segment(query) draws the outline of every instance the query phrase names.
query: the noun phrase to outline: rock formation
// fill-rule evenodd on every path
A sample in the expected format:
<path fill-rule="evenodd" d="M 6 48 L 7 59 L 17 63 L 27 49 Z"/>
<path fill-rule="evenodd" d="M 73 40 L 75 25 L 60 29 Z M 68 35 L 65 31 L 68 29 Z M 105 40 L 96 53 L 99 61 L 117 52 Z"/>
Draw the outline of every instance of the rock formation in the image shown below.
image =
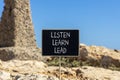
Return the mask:
<path fill-rule="evenodd" d="M 20 59 L 40 59 L 40 50 L 38 49 L 37 48 L 35 39 L 33 26 L 31 17 L 30 6 L 30 1 L 28 0 L 4 0 L 5 5 L 4 6 L 4 11 L 3 11 L 0 23 L 0 59 L 5 60 L 9 60 L 13 58 Z"/>
<path fill-rule="evenodd" d="M 84 61 L 82 60 L 86 61 L 85 60 L 90 62 L 91 64 L 92 65 L 97 66 L 101 66 L 105 68 L 109 67 L 109 66 L 113 65 L 117 67 L 120 67 L 120 52 L 117 51 L 117 53 L 115 50 L 104 48 L 106 47 L 96 46 L 92 46 L 80 45 L 80 50 L 81 50 L 80 54 L 80 58 L 79 56 L 80 60 Z"/>
<path fill-rule="evenodd" d="M 36 46 L 34 35 L 33 27 L 31 18 L 29 0 L 4 0 L 5 4 L 4 9 L 1 20 L 0 31 L 0 47 L 11 47 L 15 46 L 22 47 L 32 47 Z"/>

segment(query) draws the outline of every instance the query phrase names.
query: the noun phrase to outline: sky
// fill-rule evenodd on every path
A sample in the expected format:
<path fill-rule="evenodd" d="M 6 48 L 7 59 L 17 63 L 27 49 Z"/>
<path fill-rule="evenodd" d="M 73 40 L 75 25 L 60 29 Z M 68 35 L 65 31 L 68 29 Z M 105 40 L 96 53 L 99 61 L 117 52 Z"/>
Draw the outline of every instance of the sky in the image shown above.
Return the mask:
<path fill-rule="evenodd" d="M 41 37 L 41 33 L 42 29 L 79 29 L 80 31 L 80 43 L 83 43 L 87 45 L 91 45 L 104 46 L 108 48 L 115 49 L 119 49 L 120 51 L 120 0 L 31 0 L 31 4 L 32 18 L 33 23 L 36 37 L 38 47 L 41 47 L 42 41 Z M 0 17 L 3 9 L 3 0 L 0 0 Z"/>

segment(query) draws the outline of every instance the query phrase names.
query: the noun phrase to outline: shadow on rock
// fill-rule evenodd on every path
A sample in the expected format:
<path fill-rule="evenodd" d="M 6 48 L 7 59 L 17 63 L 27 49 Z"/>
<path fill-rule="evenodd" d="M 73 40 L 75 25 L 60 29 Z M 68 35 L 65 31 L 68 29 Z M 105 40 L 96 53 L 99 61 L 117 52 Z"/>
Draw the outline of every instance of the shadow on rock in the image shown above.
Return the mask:
<path fill-rule="evenodd" d="M 7 61 L 12 59 L 16 57 L 15 56 L 13 52 L 11 51 L 1 50 L 0 53 L 0 59 L 3 61 Z"/>

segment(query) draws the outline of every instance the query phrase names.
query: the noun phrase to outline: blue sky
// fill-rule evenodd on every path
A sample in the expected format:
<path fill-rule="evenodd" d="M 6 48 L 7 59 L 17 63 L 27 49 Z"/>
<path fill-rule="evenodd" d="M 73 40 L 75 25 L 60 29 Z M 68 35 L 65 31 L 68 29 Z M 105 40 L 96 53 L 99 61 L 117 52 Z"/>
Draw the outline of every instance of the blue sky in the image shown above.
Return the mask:
<path fill-rule="evenodd" d="M 120 0 L 31 0 L 31 6 L 33 23 L 34 25 L 37 42 L 37 44 L 40 48 L 41 46 L 41 30 L 44 29 L 79 29 L 80 31 L 80 42 L 89 45 L 93 45 L 104 46 L 113 49 L 120 49 Z M 3 4 L 3 0 L 1 1 L 0 2 L 0 15 L 1 15 Z"/>

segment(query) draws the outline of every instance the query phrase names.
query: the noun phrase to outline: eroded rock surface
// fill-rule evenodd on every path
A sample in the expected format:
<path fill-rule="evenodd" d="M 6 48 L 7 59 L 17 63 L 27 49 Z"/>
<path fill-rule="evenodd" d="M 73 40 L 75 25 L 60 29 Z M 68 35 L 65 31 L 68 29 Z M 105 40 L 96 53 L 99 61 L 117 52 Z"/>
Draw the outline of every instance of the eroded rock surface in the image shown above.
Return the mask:
<path fill-rule="evenodd" d="M 17 60 L 12 60 L 10 61 L 0 61 L 0 79 L 3 80 L 59 80 L 59 67 L 52 66 L 48 66 L 44 63 L 40 61 L 32 60 L 23 61 Z M 84 67 L 77 67 L 67 68 L 67 67 L 65 68 L 61 67 L 61 74 L 62 80 L 119 80 L 120 72 L 118 71 L 114 71 L 107 69 L 100 68 L 87 66 L 82 66 Z"/>
<path fill-rule="evenodd" d="M 84 61 L 87 60 L 90 62 L 90 60 L 92 64 L 99 64 L 99 66 L 102 66 L 107 68 L 109 65 L 113 65 L 117 67 L 120 67 L 120 54 L 119 50 L 115 51 L 117 50 L 108 49 L 104 47 L 96 46 L 91 46 L 83 45 L 84 44 L 80 45 L 80 57 L 79 55 L 80 60 L 83 60 L 81 61 L 85 60 Z"/>
<path fill-rule="evenodd" d="M 32 59 L 35 60 L 39 60 L 41 59 L 41 55 L 40 50 L 41 49 L 37 48 L 35 39 L 33 26 L 31 16 L 30 4 L 30 0 L 4 0 L 5 6 L 4 4 L 4 9 L 2 15 L 0 23 L 0 59 L 4 61 L 15 59 L 28 60 Z"/>

